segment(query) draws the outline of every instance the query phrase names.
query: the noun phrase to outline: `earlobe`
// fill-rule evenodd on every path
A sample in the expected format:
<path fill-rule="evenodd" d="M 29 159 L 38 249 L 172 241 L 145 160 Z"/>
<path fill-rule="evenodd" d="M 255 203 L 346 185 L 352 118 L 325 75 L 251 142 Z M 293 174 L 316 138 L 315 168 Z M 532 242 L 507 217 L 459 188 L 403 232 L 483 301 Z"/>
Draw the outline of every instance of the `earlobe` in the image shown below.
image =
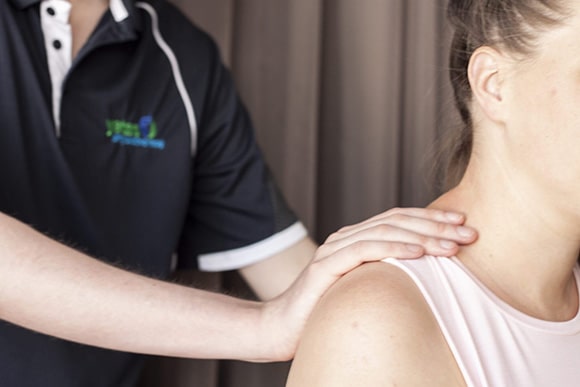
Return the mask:
<path fill-rule="evenodd" d="M 470 84 L 474 100 L 479 106 L 482 111 L 493 121 L 501 120 L 501 109 L 503 100 L 502 95 L 501 80 L 499 70 L 500 53 L 492 48 L 484 46 L 477 49 L 472 55 L 469 63 L 468 74 Z"/>

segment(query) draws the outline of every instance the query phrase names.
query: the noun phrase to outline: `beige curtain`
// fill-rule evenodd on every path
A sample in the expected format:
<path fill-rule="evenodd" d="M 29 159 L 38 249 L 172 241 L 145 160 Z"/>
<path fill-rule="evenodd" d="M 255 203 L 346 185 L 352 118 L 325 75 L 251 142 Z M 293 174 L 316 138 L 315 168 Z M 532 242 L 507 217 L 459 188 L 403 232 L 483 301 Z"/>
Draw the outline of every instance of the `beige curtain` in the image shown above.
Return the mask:
<path fill-rule="evenodd" d="M 253 118 L 259 143 L 278 182 L 289 202 L 318 241 L 342 225 L 356 222 L 393 206 L 424 206 L 438 193 L 431 179 L 434 159 L 442 129 L 452 126 L 455 120 L 446 73 L 449 33 L 445 21 L 445 0 L 173 0 L 192 20 L 213 36 L 220 46 L 224 60 L 232 70 L 239 91 Z M 266 387 L 283 386 L 289 364 L 252 364 L 237 362 L 150 358 L 141 386 Z M 192 273 L 186 280 L 198 286 L 216 290 L 227 289 L 235 294 L 252 296 L 236 274 L 212 274 Z"/>

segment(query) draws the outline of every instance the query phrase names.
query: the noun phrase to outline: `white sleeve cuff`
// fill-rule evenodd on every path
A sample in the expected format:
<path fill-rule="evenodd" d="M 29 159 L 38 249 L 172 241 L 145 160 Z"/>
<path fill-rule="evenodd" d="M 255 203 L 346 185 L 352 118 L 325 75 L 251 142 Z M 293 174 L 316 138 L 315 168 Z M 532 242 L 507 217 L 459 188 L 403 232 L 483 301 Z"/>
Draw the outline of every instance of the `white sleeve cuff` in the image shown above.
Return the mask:
<path fill-rule="evenodd" d="M 301 222 L 296 222 L 291 226 L 265 239 L 250 245 L 227 251 L 198 255 L 198 265 L 200 270 L 212 272 L 234 270 L 259 262 L 280 252 L 291 246 L 307 236 L 307 231 Z"/>

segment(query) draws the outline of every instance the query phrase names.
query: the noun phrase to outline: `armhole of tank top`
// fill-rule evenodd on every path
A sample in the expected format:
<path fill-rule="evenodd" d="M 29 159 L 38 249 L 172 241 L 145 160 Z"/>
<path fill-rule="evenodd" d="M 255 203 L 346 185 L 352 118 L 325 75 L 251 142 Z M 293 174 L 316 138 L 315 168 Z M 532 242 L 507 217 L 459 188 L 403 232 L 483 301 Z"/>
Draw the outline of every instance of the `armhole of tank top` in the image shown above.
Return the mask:
<path fill-rule="evenodd" d="M 437 308 L 433 300 L 419 277 L 403 262 L 394 258 L 388 258 L 382 261 L 384 262 L 400 268 L 408 276 L 419 290 L 421 294 L 427 303 L 431 312 L 435 318 L 440 329 L 448 345 L 464 379 L 466 386 L 476 386 L 476 385 L 471 378 L 467 368 L 462 360 L 459 352 L 447 328 L 444 323 L 444 321 Z M 424 259 L 439 259 L 435 258 L 425 257 Z"/>

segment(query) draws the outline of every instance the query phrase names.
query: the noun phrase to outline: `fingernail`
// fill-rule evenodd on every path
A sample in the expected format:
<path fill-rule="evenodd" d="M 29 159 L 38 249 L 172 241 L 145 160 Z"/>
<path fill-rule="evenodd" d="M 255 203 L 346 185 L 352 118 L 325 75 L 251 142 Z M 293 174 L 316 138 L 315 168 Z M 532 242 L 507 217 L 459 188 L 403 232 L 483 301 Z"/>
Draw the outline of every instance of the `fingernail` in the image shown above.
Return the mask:
<path fill-rule="evenodd" d="M 467 227 L 461 226 L 457 228 L 457 231 L 460 236 L 467 238 L 469 238 L 473 236 L 475 232 L 473 229 Z"/>
<path fill-rule="evenodd" d="M 422 251 L 422 247 L 415 245 L 407 244 L 406 247 L 409 251 L 414 253 L 418 253 Z"/>
<path fill-rule="evenodd" d="M 440 242 L 440 246 L 445 249 L 448 250 L 454 249 L 456 245 L 454 244 L 456 243 L 446 240 L 441 240 Z"/>
<path fill-rule="evenodd" d="M 452 212 L 446 212 L 446 218 L 453 222 L 458 222 L 462 220 L 463 218 L 463 216 L 461 214 Z"/>

